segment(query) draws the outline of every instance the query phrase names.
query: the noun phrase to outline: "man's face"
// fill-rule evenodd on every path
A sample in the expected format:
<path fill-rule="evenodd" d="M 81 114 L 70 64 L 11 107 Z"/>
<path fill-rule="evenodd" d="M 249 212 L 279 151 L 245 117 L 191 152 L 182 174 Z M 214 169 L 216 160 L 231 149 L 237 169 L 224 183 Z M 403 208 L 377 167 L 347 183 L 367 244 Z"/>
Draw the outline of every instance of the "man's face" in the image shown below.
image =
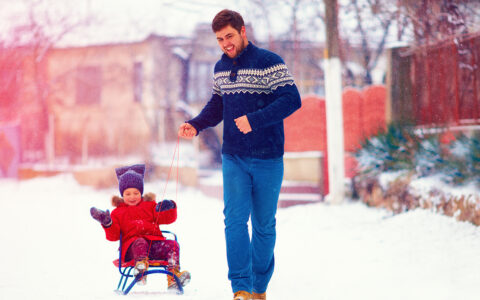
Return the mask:
<path fill-rule="evenodd" d="M 245 27 L 242 27 L 241 31 L 239 32 L 230 25 L 227 26 L 216 32 L 215 32 L 218 44 L 222 51 L 230 58 L 234 58 L 240 54 L 243 49 L 247 46 L 248 42 L 245 31 Z"/>

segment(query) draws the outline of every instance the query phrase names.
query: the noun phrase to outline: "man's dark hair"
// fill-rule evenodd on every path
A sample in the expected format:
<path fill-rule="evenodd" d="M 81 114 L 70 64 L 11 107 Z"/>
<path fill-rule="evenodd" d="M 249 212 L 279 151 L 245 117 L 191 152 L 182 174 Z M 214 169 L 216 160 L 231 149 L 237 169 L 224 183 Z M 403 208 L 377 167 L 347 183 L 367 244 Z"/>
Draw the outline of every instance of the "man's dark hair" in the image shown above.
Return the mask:
<path fill-rule="evenodd" d="M 231 10 L 225 9 L 216 14 L 212 22 L 212 29 L 214 33 L 219 31 L 225 27 L 229 25 L 230 25 L 240 33 L 241 29 L 244 25 L 244 21 L 241 15 L 237 12 Z"/>

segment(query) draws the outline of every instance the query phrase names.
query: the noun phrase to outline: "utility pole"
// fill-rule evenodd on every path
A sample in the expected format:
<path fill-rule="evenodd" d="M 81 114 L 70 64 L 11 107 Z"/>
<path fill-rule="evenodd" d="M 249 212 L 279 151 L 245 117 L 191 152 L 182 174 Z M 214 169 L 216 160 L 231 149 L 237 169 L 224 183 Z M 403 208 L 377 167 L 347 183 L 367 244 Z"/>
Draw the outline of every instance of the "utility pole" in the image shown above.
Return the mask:
<path fill-rule="evenodd" d="M 339 203 L 343 201 L 344 197 L 344 192 L 345 178 L 344 173 L 345 169 L 344 164 L 344 139 L 343 118 L 342 95 L 341 62 L 339 56 L 338 10 L 337 0 L 324 0 L 326 17 L 326 37 L 327 45 L 324 58 L 325 62 L 325 81 L 326 103 L 327 144 L 328 169 L 329 187 L 329 193 L 326 200 L 331 203 Z"/>

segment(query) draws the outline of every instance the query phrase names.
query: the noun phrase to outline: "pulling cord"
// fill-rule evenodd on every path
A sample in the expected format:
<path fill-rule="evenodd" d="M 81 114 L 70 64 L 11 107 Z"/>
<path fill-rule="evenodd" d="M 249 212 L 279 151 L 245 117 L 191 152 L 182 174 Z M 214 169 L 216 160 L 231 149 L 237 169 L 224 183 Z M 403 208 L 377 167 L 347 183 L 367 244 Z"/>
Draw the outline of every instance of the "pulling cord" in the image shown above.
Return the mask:
<path fill-rule="evenodd" d="M 161 200 L 162 202 L 165 197 L 166 191 L 171 174 L 173 167 L 174 162 L 176 157 L 177 164 L 176 165 L 176 181 L 175 196 L 175 200 L 178 200 L 178 194 L 179 172 L 179 149 L 180 137 L 177 137 L 177 140 L 172 160 L 165 185 Z M 153 241 L 150 241 L 146 259 L 148 260 L 149 259 L 149 255 Z M 155 220 L 155 224 L 160 225 L 158 223 L 158 219 L 160 215 L 159 213 L 162 207 L 163 202 L 160 206 L 160 209 Z M 154 229 L 156 230 L 160 230 L 158 225 Z"/>

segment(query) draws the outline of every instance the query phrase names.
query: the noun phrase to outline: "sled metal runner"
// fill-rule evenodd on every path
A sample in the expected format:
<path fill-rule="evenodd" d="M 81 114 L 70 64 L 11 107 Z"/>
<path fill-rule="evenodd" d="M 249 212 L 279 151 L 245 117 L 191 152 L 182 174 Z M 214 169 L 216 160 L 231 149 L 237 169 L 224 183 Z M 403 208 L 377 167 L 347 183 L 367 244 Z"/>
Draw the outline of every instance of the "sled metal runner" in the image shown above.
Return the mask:
<path fill-rule="evenodd" d="M 122 250 L 121 235 L 120 237 L 119 258 L 113 262 L 118 268 L 120 275 L 120 279 L 117 287 L 116 292 L 123 295 L 127 295 L 134 286 L 141 280 L 143 276 L 154 274 L 164 274 L 172 276 L 175 280 L 177 284 L 178 288 L 177 294 L 183 294 L 184 292 L 183 288 L 179 279 L 175 274 L 167 270 L 168 266 L 168 262 L 161 260 L 148 260 L 149 266 L 145 272 L 134 275 L 133 272 L 135 268 L 135 263 L 133 260 L 128 262 L 122 262 L 121 257 Z M 171 235 L 177 242 L 177 236 L 173 232 L 167 231 L 162 231 L 162 234 L 166 234 Z"/>

